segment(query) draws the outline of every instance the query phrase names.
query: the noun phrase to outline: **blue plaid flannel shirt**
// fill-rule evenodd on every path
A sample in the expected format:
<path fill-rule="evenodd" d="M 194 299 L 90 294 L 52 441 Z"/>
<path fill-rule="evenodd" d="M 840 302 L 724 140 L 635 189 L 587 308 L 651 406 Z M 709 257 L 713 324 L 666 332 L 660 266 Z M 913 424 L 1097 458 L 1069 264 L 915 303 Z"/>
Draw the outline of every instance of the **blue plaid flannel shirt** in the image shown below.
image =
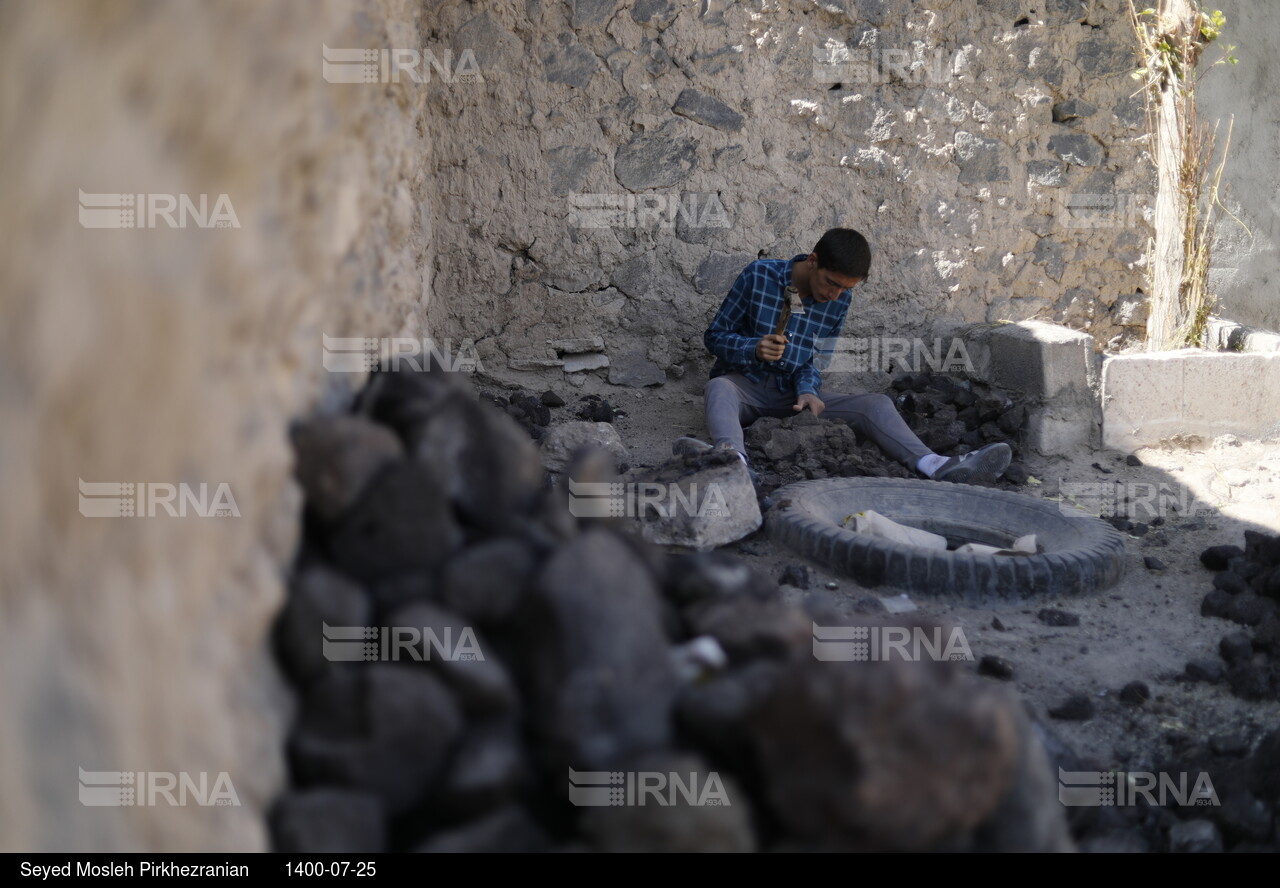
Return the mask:
<path fill-rule="evenodd" d="M 792 315 L 785 330 L 789 341 L 782 357 L 777 362 L 762 362 L 755 357 L 756 346 L 763 337 L 775 331 L 786 297 L 785 290 L 792 282 L 793 263 L 806 257 L 803 253 L 790 260 L 763 259 L 752 262 L 739 275 L 704 336 L 704 345 L 716 359 L 710 378 L 737 372 L 757 383 L 764 381 L 786 394 L 819 394 L 821 386 L 820 369 L 829 363 L 836 338 L 840 335 L 852 298 L 850 289 L 842 292 L 838 298 L 825 303 L 817 303 L 810 297 L 803 298 L 804 316 Z M 820 351 L 816 350 L 817 340 L 831 340 Z"/>

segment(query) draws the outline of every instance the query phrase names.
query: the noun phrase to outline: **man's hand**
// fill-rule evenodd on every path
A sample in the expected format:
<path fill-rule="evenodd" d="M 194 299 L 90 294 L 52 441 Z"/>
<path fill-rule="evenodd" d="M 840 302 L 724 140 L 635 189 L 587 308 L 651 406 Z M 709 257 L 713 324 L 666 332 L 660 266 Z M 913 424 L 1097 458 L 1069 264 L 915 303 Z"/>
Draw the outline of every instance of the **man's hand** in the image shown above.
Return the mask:
<path fill-rule="evenodd" d="M 797 402 L 792 409 L 799 412 L 808 407 L 815 417 L 820 415 L 825 408 L 825 404 L 817 395 L 809 393 L 799 395 Z"/>
<path fill-rule="evenodd" d="M 788 340 L 785 334 L 768 334 L 761 339 L 756 348 L 755 353 L 757 358 L 766 362 L 778 361 L 783 355 Z"/>

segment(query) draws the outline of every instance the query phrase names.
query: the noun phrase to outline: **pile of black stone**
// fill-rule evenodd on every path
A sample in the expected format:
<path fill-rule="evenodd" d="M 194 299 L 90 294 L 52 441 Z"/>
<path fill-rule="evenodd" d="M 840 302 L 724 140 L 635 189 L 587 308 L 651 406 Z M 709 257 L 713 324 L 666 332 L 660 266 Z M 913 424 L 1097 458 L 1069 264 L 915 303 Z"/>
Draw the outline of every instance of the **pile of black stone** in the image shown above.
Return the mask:
<path fill-rule="evenodd" d="M 1006 690 L 984 683 L 961 662 L 827 662 L 812 653 L 814 621 L 837 622 L 829 602 L 789 605 L 778 586 L 725 553 L 670 554 L 643 543 L 607 519 L 575 520 L 566 489 L 549 484 L 533 440 L 497 404 L 480 402 L 457 374 L 376 372 L 349 414 L 314 418 L 295 427 L 296 474 L 306 495 L 303 540 L 274 636 L 275 653 L 298 701 L 286 748 L 290 781 L 269 814 L 274 848 L 291 852 L 613 850 L 1059 850 L 1070 843 L 1054 784 L 1021 706 Z"/>
<path fill-rule="evenodd" d="M 480 399 L 500 409 L 514 420 L 536 441 L 541 440 L 551 419 L 551 409 L 563 407 L 565 403 L 561 397 L 553 391 L 547 390 L 540 397 L 520 390 L 505 394 L 485 390 L 479 393 Z"/>
<path fill-rule="evenodd" d="M 1081 851 L 1103 853 L 1162 852 L 1183 853 L 1280 851 L 1280 728 L 1276 727 L 1251 744 L 1247 736 L 1224 734 L 1198 739 L 1180 732 L 1170 732 L 1171 755 L 1163 760 L 1127 763 L 1124 770 L 1109 769 L 1102 761 L 1079 759 L 1048 744 L 1064 774 L 1061 779 L 1073 835 Z"/>
<path fill-rule="evenodd" d="M 534 395 L 519 389 L 510 392 L 482 391 L 477 395 L 480 399 L 500 409 L 519 424 L 534 441 L 541 441 L 552 417 L 551 410 L 565 407 L 566 403 L 561 396 L 551 390 L 544 391 L 541 395 Z M 585 421 L 613 423 L 614 419 L 626 414 L 598 395 L 586 395 L 581 397 L 575 414 L 578 419 Z"/>
<path fill-rule="evenodd" d="M 1001 390 L 973 381 L 941 373 L 924 372 L 898 376 L 886 392 L 911 429 L 935 452 L 948 457 L 960 455 L 996 441 L 1006 442 L 1013 448 L 1015 459 L 1000 479 L 977 477 L 973 483 L 1013 490 L 1025 483 L 1029 473 L 1017 460 L 1019 436 L 1026 422 L 1027 409 Z M 745 442 L 751 462 L 761 476 L 761 488 L 768 491 L 792 482 L 816 478 L 861 476 L 917 478 L 921 475 L 885 455 L 879 447 L 857 435 L 847 423 L 825 420 L 806 411 L 794 417 L 759 419 L 746 429 Z"/>
<path fill-rule="evenodd" d="M 1244 531 L 1245 546 L 1221 545 L 1208 548 L 1199 556 L 1204 566 L 1216 572 L 1213 587 L 1202 602 L 1201 615 L 1225 618 L 1246 628 L 1228 633 L 1220 642 L 1221 662 L 1214 660 L 1198 661 L 1188 665 L 1187 673 L 1190 678 L 1209 681 L 1225 680 L 1236 695 L 1249 700 L 1280 700 L 1280 535 L 1273 536 L 1255 531 Z"/>
<path fill-rule="evenodd" d="M 1167 758 L 1125 762 L 1125 770 L 1115 770 L 1100 760 L 1081 760 L 1049 743 L 1058 765 L 1068 772 L 1099 772 L 1107 782 L 1095 782 L 1085 791 L 1102 795 L 1070 810 L 1072 831 L 1082 852 L 1217 852 L 1280 851 L 1280 728 L 1266 724 L 1236 727 L 1232 732 L 1197 736 L 1177 729 L 1166 732 Z M 1249 700 L 1275 700 L 1280 694 L 1280 538 L 1247 530 L 1244 549 L 1229 544 L 1210 547 L 1199 556 L 1204 566 L 1216 572 L 1213 590 L 1203 599 L 1201 615 L 1221 617 L 1246 627 L 1227 634 L 1220 643 L 1221 660 L 1213 658 L 1191 661 L 1178 680 L 1217 683 L 1226 681 L 1235 694 Z M 1130 706 L 1141 706 L 1150 697 L 1150 689 L 1136 681 L 1120 692 L 1119 699 Z M 1112 521 L 1120 529 L 1133 531 L 1122 518 Z"/>

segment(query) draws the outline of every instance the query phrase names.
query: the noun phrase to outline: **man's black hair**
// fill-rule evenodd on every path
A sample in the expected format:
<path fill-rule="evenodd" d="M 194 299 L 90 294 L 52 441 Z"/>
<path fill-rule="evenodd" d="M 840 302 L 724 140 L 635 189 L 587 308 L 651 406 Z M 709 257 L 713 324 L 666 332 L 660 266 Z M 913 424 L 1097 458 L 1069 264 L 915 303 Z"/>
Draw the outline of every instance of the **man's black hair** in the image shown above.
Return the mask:
<path fill-rule="evenodd" d="M 871 254 L 869 245 L 865 237 L 855 230 L 843 228 L 833 228 L 823 234 L 814 249 L 819 267 L 852 278 L 865 279 L 869 271 Z"/>

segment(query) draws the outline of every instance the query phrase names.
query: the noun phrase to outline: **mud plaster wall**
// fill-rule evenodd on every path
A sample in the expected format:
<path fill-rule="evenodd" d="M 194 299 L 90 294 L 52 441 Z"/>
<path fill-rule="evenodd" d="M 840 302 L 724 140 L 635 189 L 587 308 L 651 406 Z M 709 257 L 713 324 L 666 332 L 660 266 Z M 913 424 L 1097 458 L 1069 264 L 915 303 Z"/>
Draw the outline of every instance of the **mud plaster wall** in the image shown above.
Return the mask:
<path fill-rule="evenodd" d="M 430 302 L 426 157 L 421 100 L 397 86 L 339 86 L 321 78 L 321 45 L 422 44 L 423 12 L 408 2 L 263 4 L 258 2 L 88 3 L 70 1 L 9 3 L 0 8 L 0 125 L 5 191 L 0 230 L 0 781 L 0 849 L 7 851 L 207 851 L 263 849 L 267 841 L 262 814 L 283 779 L 283 734 L 290 712 L 265 643 L 297 537 L 298 503 L 286 430 L 290 419 L 310 412 L 336 384 L 321 366 L 321 335 L 422 335 L 421 319 Z M 239 518 L 86 518 L 78 508 L 78 481 L 229 485 Z M 87 229 L 77 219 L 80 192 L 228 195 L 240 228 Z M 77 800 L 80 770 L 165 772 L 229 776 L 240 807 L 156 806 L 86 807 Z"/>
<path fill-rule="evenodd" d="M 473 47 L 485 82 L 426 84 L 433 179 L 440 197 L 434 284 L 448 337 L 474 339 L 487 369 L 524 368 L 549 356 L 547 339 L 600 334 L 610 357 L 639 353 L 674 375 L 708 363 L 700 341 L 705 324 L 743 265 L 754 258 L 807 252 L 825 228 L 846 224 L 867 234 L 875 250 L 871 278 L 857 296 L 851 335 L 913 335 L 962 323 L 1038 317 L 1092 332 L 1102 346 L 1144 321 L 1139 297 L 1153 177 L 1144 149 L 1142 101 L 1134 93 L 1127 5 L 1119 0 L 943 0 L 926 4 L 883 0 L 765 3 L 583 0 L 575 4 L 531 1 L 495 7 L 449 1 L 434 7 L 433 29 L 456 54 Z"/>
<path fill-rule="evenodd" d="M 1228 19 L 1223 40 L 1234 47 L 1238 65 L 1221 65 L 1205 73 L 1199 85 L 1199 114 L 1205 123 L 1219 122 L 1218 142 L 1225 145 L 1228 122 L 1235 120 L 1223 179 L 1225 207 L 1242 222 L 1241 226 L 1220 212 L 1210 285 L 1220 300 L 1216 314 L 1243 324 L 1274 331 L 1280 330 L 1280 98 L 1280 6 L 1261 0 L 1226 0 L 1211 5 L 1222 10 Z M 1221 57 L 1221 50 L 1212 46 L 1204 58 L 1209 64 Z"/>

